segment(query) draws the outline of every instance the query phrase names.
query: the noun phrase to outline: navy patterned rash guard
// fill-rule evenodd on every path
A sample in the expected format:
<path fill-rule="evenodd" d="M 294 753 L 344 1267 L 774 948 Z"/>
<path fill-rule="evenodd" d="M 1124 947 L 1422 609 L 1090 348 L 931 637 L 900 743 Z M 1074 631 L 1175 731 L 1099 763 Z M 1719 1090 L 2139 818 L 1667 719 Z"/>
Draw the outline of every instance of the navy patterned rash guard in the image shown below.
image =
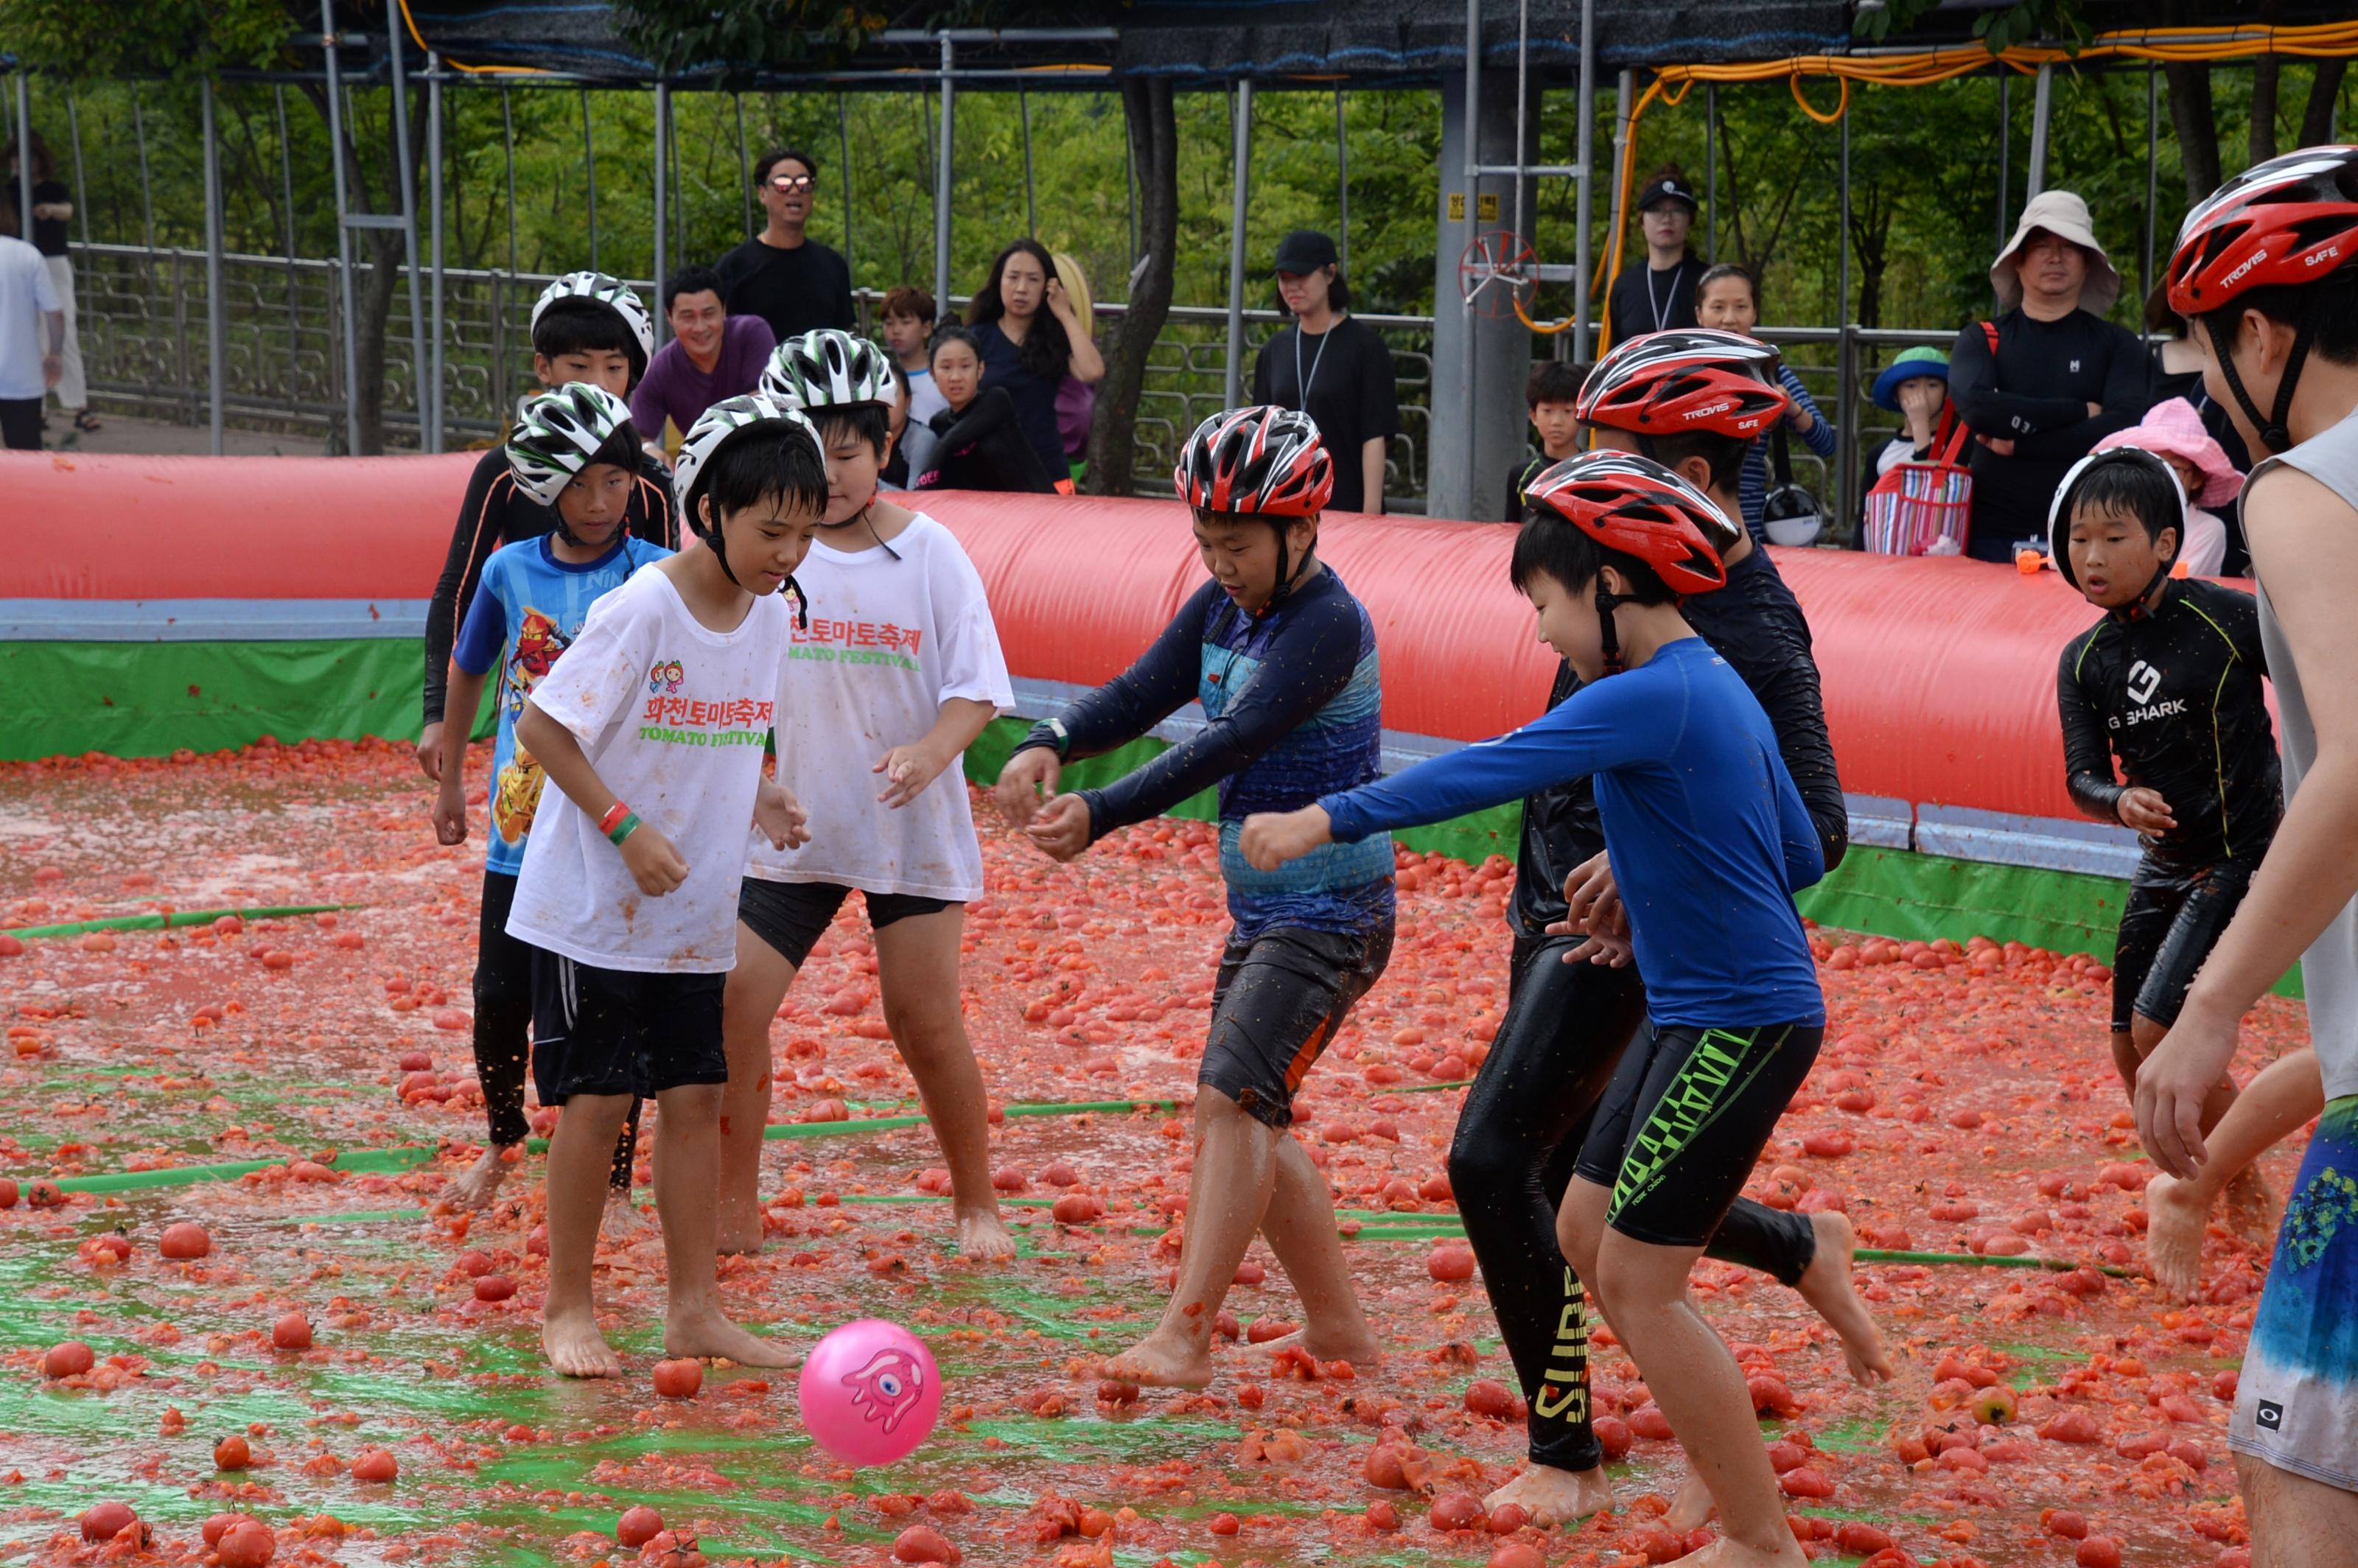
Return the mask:
<path fill-rule="evenodd" d="M 1031 731 L 1022 747 L 1045 746 L 1069 760 L 1102 754 L 1144 734 L 1193 699 L 1200 700 L 1207 721 L 1204 729 L 1107 787 L 1079 791 L 1091 814 L 1091 842 L 1121 827 L 1163 816 L 1192 795 L 1217 784 L 1221 866 L 1237 940 L 1248 943 L 1280 926 L 1357 935 L 1384 926 L 1394 914 L 1393 857 L 1388 835 L 1327 846 L 1271 873 L 1252 870 L 1238 849 L 1242 822 L 1251 813 L 1291 811 L 1376 779 L 1379 774 L 1380 692 L 1376 641 L 1370 618 L 1333 571 L 1326 568 L 1271 611 L 1247 616 L 1215 580 L 1204 583 L 1132 667 Z"/>

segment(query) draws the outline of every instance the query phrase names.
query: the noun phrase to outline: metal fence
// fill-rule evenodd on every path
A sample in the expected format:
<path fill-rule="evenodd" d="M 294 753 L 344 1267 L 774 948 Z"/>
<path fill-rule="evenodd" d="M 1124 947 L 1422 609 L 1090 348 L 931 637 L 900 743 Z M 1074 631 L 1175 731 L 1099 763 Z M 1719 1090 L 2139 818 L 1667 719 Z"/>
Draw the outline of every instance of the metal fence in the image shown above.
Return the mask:
<path fill-rule="evenodd" d="M 231 254 L 223 258 L 227 413 L 237 425 L 316 438 L 326 452 L 347 451 L 341 307 L 333 260 Z M 113 407 L 198 426 L 207 418 L 205 259 L 202 251 L 75 243 L 80 339 L 92 388 Z M 444 287 L 445 438 L 449 445 L 489 444 L 503 433 L 517 398 L 532 389 L 529 311 L 551 275 L 449 268 Z M 1894 419 L 1866 403 L 1877 351 L 1950 341 L 1949 333 L 1850 328 L 1764 330 L 1760 335 L 1781 345 L 1838 434 L 1836 456 L 1824 460 L 1794 443 L 1796 479 L 1825 503 L 1833 539 L 1852 536 L 1859 473 Z M 1140 492 L 1160 494 L 1181 438 L 1222 404 L 1227 366 L 1225 308 L 1174 306 L 1152 352 L 1135 433 Z M 1379 331 L 1392 351 L 1402 431 L 1392 442 L 1388 460 L 1387 504 L 1401 513 L 1423 510 L 1431 426 L 1433 318 L 1365 314 L 1356 318 Z M 384 422 L 392 445 L 417 446 L 416 386 L 406 287 L 393 288 L 384 341 Z M 1248 311 L 1248 350 L 1255 350 L 1284 323 L 1278 311 Z M 864 290 L 857 298 L 863 325 L 871 326 L 882 296 Z M 1108 327 L 1118 327 L 1125 307 L 1101 303 L 1096 313 Z M 370 263 L 356 259 L 356 297 L 365 296 Z M 631 280 L 652 298 L 651 283 Z"/>

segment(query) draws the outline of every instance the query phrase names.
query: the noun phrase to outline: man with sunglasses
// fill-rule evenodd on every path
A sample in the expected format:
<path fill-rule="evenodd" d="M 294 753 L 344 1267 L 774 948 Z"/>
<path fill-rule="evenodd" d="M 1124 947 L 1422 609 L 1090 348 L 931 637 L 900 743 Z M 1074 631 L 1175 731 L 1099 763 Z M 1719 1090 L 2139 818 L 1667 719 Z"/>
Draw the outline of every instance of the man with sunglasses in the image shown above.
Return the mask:
<path fill-rule="evenodd" d="M 754 180 L 766 218 L 764 229 L 726 254 L 717 265 L 729 314 L 760 316 L 780 342 L 817 329 L 855 329 L 850 274 L 843 256 L 834 249 L 807 236 L 806 228 L 814 202 L 817 164 L 807 151 L 793 148 L 767 152 L 754 166 Z"/>

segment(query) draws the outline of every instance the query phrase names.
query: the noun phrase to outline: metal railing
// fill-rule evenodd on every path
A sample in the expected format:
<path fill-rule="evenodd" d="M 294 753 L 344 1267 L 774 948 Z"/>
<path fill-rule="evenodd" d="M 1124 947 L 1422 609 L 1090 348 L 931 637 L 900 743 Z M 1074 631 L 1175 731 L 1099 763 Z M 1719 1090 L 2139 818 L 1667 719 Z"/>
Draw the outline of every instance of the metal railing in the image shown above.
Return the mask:
<path fill-rule="evenodd" d="M 346 451 L 342 322 L 333 260 L 229 253 L 223 259 L 227 412 L 237 425 L 317 438 L 327 452 Z M 204 253 L 197 250 L 74 243 L 80 339 L 91 387 L 112 406 L 195 426 L 204 422 L 208 406 Z M 532 382 L 530 307 L 554 275 L 455 268 L 444 272 L 445 441 L 452 446 L 497 440 Z M 1866 447 L 1894 421 L 1866 403 L 1872 351 L 1951 341 L 1950 332 L 1844 328 L 1764 329 L 1759 335 L 1781 347 L 1838 434 L 1835 457 L 1824 461 L 1795 443 L 1796 478 L 1826 503 L 1830 540 L 1852 538 Z M 1220 307 L 1174 306 L 1151 353 L 1135 436 L 1140 492 L 1160 494 L 1181 438 L 1224 402 L 1227 311 Z M 1358 314 L 1391 348 L 1402 429 L 1388 453 L 1387 505 L 1400 513 L 1422 511 L 1430 453 L 1433 319 L 1430 316 Z M 384 426 L 392 445 L 417 446 L 416 384 L 406 287 L 392 288 L 384 340 Z M 1277 310 L 1246 311 L 1248 351 L 1257 351 L 1287 319 Z M 872 329 L 882 294 L 863 289 L 856 297 L 862 327 Z M 1126 308 L 1099 303 L 1096 316 L 1117 330 Z M 372 263 L 358 260 L 355 297 L 365 297 Z M 652 298 L 647 280 L 629 280 Z"/>

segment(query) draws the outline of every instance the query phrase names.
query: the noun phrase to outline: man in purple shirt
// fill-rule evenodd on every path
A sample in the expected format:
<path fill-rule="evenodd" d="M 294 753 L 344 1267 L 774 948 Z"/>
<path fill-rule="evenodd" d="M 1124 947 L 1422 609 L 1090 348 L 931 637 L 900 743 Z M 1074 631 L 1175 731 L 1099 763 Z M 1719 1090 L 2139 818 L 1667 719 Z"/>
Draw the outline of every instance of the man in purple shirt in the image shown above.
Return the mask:
<path fill-rule="evenodd" d="M 775 345 L 771 329 L 759 315 L 730 315 L 723 302 L 721 279 L 711 267 L 689 266 L 676 270 L 665 283 L 662 300 L 674 339 L 658 351 L 630 399 L 633 421 L 647 439 L 649 449 L 660 453 L 665 419 L 684 434 L 711 405 L 754 390 Z"/>

